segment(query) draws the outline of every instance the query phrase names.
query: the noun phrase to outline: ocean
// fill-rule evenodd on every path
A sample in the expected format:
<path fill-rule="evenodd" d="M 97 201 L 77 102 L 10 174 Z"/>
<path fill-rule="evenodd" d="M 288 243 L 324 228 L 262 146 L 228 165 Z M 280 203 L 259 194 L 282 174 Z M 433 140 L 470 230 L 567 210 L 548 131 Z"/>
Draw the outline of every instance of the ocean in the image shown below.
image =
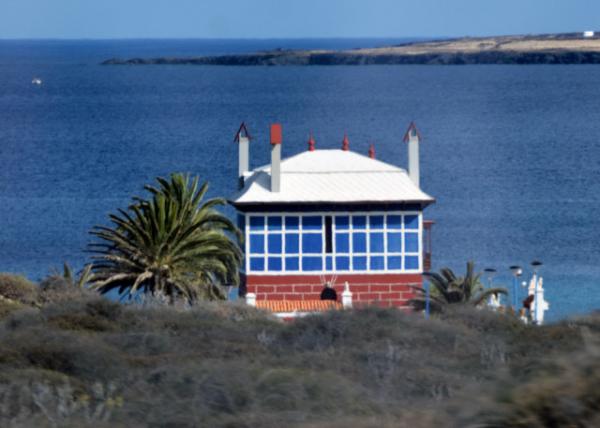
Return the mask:
<path fill-rule="evenodd" d="M 102 60 L 113 57 L 183 56 L 245 52 L 275 48 L 349 48 L 400 43 L 403 39 L 311 39 L 307 40 L 138 40 L 104 41 L 0 41 L 0 271 L 19 272 L 36 281 L 66 261 L 79 268 L 90 259 L 85 251 L 92 225 L 107 224 L 107 214 L 127 205 L 133 195 L 143 195 L 143 185 L 176 171 L 191 172 L 210 182 L 210 196 L 228 196 L 236 190 L 237 148 L 232 138 L 240 123 L 245 120 L 254 139 L 251 143 L 251 167 L 269 163 L 268 130 L 270 122 L 282 122 L 284 134 L 283 157 L 305 150 L 309 132 L 314 134 L 318 148 L 337 148 L 347 132 L 352 150 L 366 154 L 370 143 L 374 143 L 378 159 L 405 167 L 408 159 L 402 137 L 410 121 L 415 121 L 422 135 L 421 154 L 421 187 L 438 201 L 426 211 L 426 218 L 433 219 L 433 269 L 448 266 L 463 273 L 467 260 L 474 260 L 478 269 L 497 268 L 494 284 L 512 287 L 509 265 L 523 265 L 526 279 L 532 274 L 528 264 L 535 258 L 545 263 L 541 270 L 550 307 L 547 317 L 551 321 L 600 308 L 600 217 L 600 67 L 586 65 L 255 67 L 181 66 L 100 66 Z M 33 76 L 44 80 L 41 86 L 31 85 Z"/>

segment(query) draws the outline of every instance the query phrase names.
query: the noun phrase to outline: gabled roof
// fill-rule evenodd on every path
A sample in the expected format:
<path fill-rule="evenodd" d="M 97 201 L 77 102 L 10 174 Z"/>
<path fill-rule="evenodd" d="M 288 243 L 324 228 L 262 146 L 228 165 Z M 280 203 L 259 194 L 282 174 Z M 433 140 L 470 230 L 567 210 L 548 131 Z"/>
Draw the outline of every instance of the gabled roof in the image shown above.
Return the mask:
<path fill-rule="evenodd" d="M 274 204 L 287 203 L 417 203 L 428 204 L 434 202 L 433 198 L 420 190 L 412 181 L 404 169 L 352 152 L 337 149 L 333 150 L 324 150 L 306 151 L 281 161 L 281 192 L 270 192 L 270 164 L 256 169 L 246 176 L 244 187 L 231 198 L 234 205 L 246 205 L 260 203 Z"/>

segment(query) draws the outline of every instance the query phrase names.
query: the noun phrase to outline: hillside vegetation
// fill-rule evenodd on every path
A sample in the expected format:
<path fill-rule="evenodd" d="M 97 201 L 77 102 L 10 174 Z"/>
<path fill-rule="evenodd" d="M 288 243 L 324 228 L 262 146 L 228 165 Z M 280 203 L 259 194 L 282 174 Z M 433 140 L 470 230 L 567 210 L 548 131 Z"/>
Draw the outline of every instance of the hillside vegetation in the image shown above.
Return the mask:
<path fill-rule="evenodd" d="M 421 315 L 373 308 L 351 311 L 336 311 L 286 324 L 245 305 L 228 302 L 199 303 L 186 310 L 147 302 L 142 306 L 116 304 L 84 289 L 74 288 L 57 278 L 44 281 L 38 290 L 22 284 L 9 287 L 0 279 L 0 295 L 10 291 L 12 297 L 3 299 L 0 326 L 0 427 L 128 427 L 137 426 L 160 427 L 436 427 L 501 426 L 524 427 L 563 426 L 585 427 L 600 426 L 600 346 L 600 316 L 596 315 L 544 327 L 528 327 L 508 316 L 458 305 L 427 321 Z"/>

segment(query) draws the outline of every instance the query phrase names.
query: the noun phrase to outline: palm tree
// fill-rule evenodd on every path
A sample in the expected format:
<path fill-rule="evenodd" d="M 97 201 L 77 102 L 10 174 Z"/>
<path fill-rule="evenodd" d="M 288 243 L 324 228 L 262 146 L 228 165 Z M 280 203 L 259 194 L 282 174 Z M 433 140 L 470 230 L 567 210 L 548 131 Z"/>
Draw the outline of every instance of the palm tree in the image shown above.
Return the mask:
<path fill-rule="evenodd" d="M 77 278 L 69 264 L 66 261 L 63 265 L 63 270 L 62 279 L 64 279 L 68 285 L 78 288 L 84 288 L 93 278 L 91 270 L 93 265 L 89 264 L 85 265 Z M 55 276 L 59 277 L 60 275 L 56 272 Z"/>
<path fill-rule="evenodd" d="M 458 277 L 450 268 L 442 268 L 439 273 L 432 273 L 428 272 L 424 273 L 430 283 L 433 287 L 430 294 L 430 310 L 440 312 L 446 305 L 463 303 L 479 306 L 483 304 L 490 296 L 500 294 L 507 294 L 507 290 L 503 288 L 485 288 L 481 280 L 481 273 L 475 273 L 473 260 L 467 263 L 467 270 L 464 277 Z M 417 287 L 416 289 L 418 296 L 410 300 L 411 306 L 416 310 L 423 310 L 426 305 L 426 290 L 422 287 Z"/>
<path fill-rule="evenodd" d="M 101 240 L 89 246 L 94 255 L 92 288 L 104 294 L 116 289 L 121 296 L 130 298 L 141 292 L 168 296 L 172 304 L 177 297 L 184 297 L 190 304 L 199 299 L 212 300 L 226 298 L 222 285 L 239 285 L 239 271 L 242 255 L 239 244 L 241 234 L 234 224 L 214 208 L 227 204 L 223 198 L 216 198 L 203 201 L 208 188 L 207 182 L 199 186 L 198 176 L 191 180 L 188 175 L 174 174 L 169 179 L 157 178 L 158 186 L 144 186 L 151 196 L 147 199 L 133 198 L 133 204 L 126 210 L 119 209 L 117 214 L 109 215 L 114 227 L 96 226 L 90 232 Z"/>

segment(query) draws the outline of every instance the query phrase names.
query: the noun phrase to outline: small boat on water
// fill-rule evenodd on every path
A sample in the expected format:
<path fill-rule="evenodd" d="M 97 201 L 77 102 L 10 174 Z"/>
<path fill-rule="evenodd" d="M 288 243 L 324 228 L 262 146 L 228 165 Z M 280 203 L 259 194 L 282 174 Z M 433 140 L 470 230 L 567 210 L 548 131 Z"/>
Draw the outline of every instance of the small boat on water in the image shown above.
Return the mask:
<path fill-rule="evenodd" d="M 41 84 L 42 86 L 42 80 L 39 78 L 33 78 L 32 80 L 32 84 L 40 86 Z"/>

